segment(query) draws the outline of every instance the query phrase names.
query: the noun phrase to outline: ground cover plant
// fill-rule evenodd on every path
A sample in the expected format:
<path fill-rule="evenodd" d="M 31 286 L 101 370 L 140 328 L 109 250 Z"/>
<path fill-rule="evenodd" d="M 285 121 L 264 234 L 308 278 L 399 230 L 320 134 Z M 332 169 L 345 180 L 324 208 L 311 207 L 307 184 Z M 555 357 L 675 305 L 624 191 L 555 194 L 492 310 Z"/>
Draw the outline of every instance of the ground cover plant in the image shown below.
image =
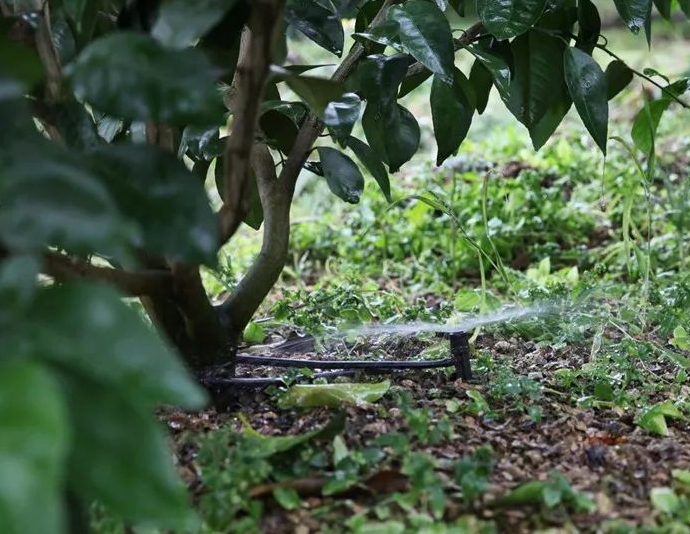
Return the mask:
<path fill-rule="evenodd" d="M 689 340 L 686 217 L 688 203 L 686 1 L 615 1 L 433 2 L 425 0 L 336 2 L 215 0 L 155 2 L 0 0 L 0 442 L 0 531 L 5 532 L 337 532 L 518 532 L 523 531 L 686 532 L 690 511 L 687 437 Z M 491 313 L 508 303 L 541 312 L 529 320 L 472 329 L 475 382 L 455 381 L 451 369 L 323 383 L 309 369 L 258 372 L 281 380 L 267 391 L 235 389 L 219 411 L 183 412 L 209 406 L 201 384 L 210 368 L 233 375 L 235 348 L 288 339 L 284 345 L 253 350 L 330 358 L 433 359 L 444 356 L 447 342 L 422 331 L 412 337 L 365 336 L 356 325 L 373 322 L 453 324 L 474 313 Z M 616 48 L 617 25 L 629 26 L 643 51 L 652 41 L 677 63 L 652 68 Z M 154 410 L 173 433 L 174 464 Z M 334 204 L 324 187 L 349 204 Z M 247 228 L 262 228 L 261 243 Z"/>

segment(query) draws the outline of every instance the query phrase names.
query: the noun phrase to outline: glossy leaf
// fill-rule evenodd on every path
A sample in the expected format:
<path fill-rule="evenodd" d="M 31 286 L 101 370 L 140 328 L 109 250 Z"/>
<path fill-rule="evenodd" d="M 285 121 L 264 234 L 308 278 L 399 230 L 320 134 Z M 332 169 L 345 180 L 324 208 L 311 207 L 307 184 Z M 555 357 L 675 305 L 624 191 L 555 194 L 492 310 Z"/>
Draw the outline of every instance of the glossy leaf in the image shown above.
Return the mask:
<path fill-rule="evenodd" d="M 568 48 L 564 56 L 565 78 L 572 99 L 584 124 L 604 154 L 606 154 L 606 150 L 608 126 L 608 91 L 606 77 L 599 65 L 591 56 L 576 48 Z"/>
<path fill-rule="evenodd" d="M 95 498 L 116 515 L 137 522 L 154 522 L 159 525 L 184 530 L 192 525 L 193 517 L 189 509 L 185 488 L 177 477 L 162 430 L 153 416 L 129 396 L 130 386 L 126 383 L 119 388 L 106 388 L 99 382 L 67 375 L 63 379 L 63 386 L 69 405 L 74 438 L 69 465 L 70 483 L 74 491 L 81 496 L 86 506 Z"/>
<path fill-rule="evenodd" d="M 390 388 L 390 382 L 386 380 L 378 383 L 349 383 L 329 384 L 299 385 L 291 386 L 281 398 L 279 403 L 283 407 L 324 407 L 339 408 L 349 404 L 364 405 L 375 402 L 385 395 Z"/>
<path fill-rule="evenodd" d="M 335 149 L 328 147 L 318 147 L 318 151 L 323 171 L 330 189 L 335 194 L 347 203 L 358 203 L 364 186 L 364 179 L 357 165 L 346 155 Z"/>
<path fill-rule="evenodd" d="M 528 130 L 531 138 L 534 149 L 538 150 L 549 140 L 564 118 L 572 105 L 572 101 L 567 92 L 567 87 L 564 92 L 558 91 L 561 95 L 559 99 L 550 106 L 540 120 L 530 126 Z"/>
<path fill-rule="evenodd" d="M 290 0 L 287 5 L 285 11 L 286 20 L 295 28 L 321 47 L 338 56 L 342 54 L 344 43 L 344 34 L 342 23 L 334 13 L 311 0 Z"/>
<path fill-rule="evenodd" d="M 144 245 L 150 250 L 182 260 L 210 264 L 215 264 L 218 241 L 217 223 L 202 184 L 198 180 L 194 180 L 183 163 L 164 151 L 150 145 L 113 145 L 90 152 L 92 167 L 117 204 L 119 210 L 132 224 L 140 229 Z"/>
<path fill-rule="evenodd" d="M 442 78 L 435 76 L 431 90 L 430 99 L 434 132 L 438 149 L 437 152 L 436 165 L 440 166 L 446 158 L 455 153 L 466 136 L 472 121 L 475 108 L 472 102 L 475 100 L 474 95 L 467 96 L 472 90 L 468 80 L 460 71 L 456 69 L 453 85 L 448 85 Z"/>
<path fill-rule="evenodd" d="M 158 16 L 151 32 L 153 36 L 166 46 L 181 48 L 192 45 L 202 36 L 219 22 L 225 14 L 233 7 L 237 0 L 196 0 L 192 2 L 185 0 L 169 0 L 161 4 Z"/>
<path fill-rule="evenodd" d="M 503 58 L 479 47 L 475 46 L 471 46 L 466 49 L 475 56 L 478 62 L 482 64 L 489 72 L 498 91 L 504 101 L 508 98 L 511 80 L 511 71 L 509 66 Z"/>
<path fill-rule="evenodd" d="M 389 18 L 397 22 L 400 27 L 399 33 L 401 42 L 413 57 L 434 73 L 440 76 L 450 83 L 453 79 L 454 59 L 454 52 L 452 35 L 449 23 L 445 16 L 435 4 L 422 0 L 409 0 L 401 6 L 392 6 L 389 11 Z"/>
<path fill-rule="evenodd" d="M 643 28 L 646 33 L 648 42 L 651 42 L 651 20 L 652 0 L 613 0 L 618 12 L 631 31 L 636 34 Z"/>
<path fill-rule="evenodd" d="M 367 29 L 366 31 L 354 33 L 351 37 L 361 42 L 368 40 L 385 46 L 389 46 L 401 51 L 402 47 L 399 35 L 400 30 L 400 26 L 396 20 L 388 19 L 375 26 Z"/>
<path fill-rule="evenodd" d="M 587 53 L 591 54 L 599 38 L 601 30 L 601 19 L 596 5 L 590 0 L 578 0 L 578 24 L 579 30 L 577 47 Z"/>
<path fill-rule="evenodd" d="M 548 0 L 477 0 L 477 10 L 480 19 L 488 31 L 497 38 L 502 40 L 514 37 L 522 34 L 535 24 L 543 12 Z"/>
<path fill-rule="evenodd" d="M 482 114 L 485 110 L 487 106 L 491 89 L 493 85 L 493 78 L 488 70 L 477 60 L 474 61 L 470 72 L 469 81 L 472 87 L 477 100 L 476 104 L 478 113 Z"/>
<path fill-rule="evenodd" d="M 331 101 L 326 107 L 323 118 L 323 122 L 328 128 L 331 134 L 337 141 L 344 142 L 350 135 L 355 124 L 359 119 L 361 104 L 360 98 L 355 93 L 345 93 L 339 100 Z"/>
<path fill-rule="evenodd" d="M 369 172 L 373 176 L 388 202 L 391 202 L 390 183 L 388 173 L 380 157 L 364 142 L 354 137 L 350 136 L 347 143 L 348 147 L 352 150 L 359 161 Z"/>
<path fill-rule="evenodd" d="M 209 62 L 201 52 L 195 49 L 169 50 L 147 35 L 124 32 L 118 32 L 103 37 L 90 44 L 67 70 L 75 94 L 101 112 L 129 120 L 147 120 L 174 125 L 184 125 L 188 123 L 213 124 L 222 118 L 220 98 L 215 87 L 215 74 Z"/>
<path fill-rule="evenodd" d="M 628 66 L 623 62 L 619 60 L 613 60 L 607 67 L 605 73 L 607 81 L 607 95 L 609 100 L 616 96 L 632 82 L 634 75 Z"/>
<path fill-rule="evenodd" d="M 387 105 L 395 100 L 398 88 L 405 77 L 410 61 L 409 57 L 404 54 L 399 54 L 388 56 L 381 54 L 375 54 L 367 57 L 359 66 L 356 73 L 357 88 L 366 100 L 381 105 Z"/>
<path fill-rule="evenodd" d="M 425 69 L 420 73 L 405 77 L 400 87 L 398 95 L 398 99 L 402 98 L 419 87 L 433 75 L 431 72 Z"/>
<path fill-rule="evenodd" d="M 34 362 L 5 360 L 0 366 L 0 470 L 0 522 L 3 534 L 66 534 L 67 522 L 63 512 L 63 483 L 66 474 L 64 468 L 70 437 L 68 416 L 62 393 L 54 379 L 45 368 Z M 12 356 L 5 352 L 4 358 Z"/>
<path fill-rule="evenodd" d="M 370 146 L 378 154 L 385 155 L 384 162 L 388 163 L 390 172 L 396 172 L 403 164 L 411 159 L 418 149 L 421 135 L 418 123 L 412 114 L 405 108 L 397 104 L 383 107 L 372 104 L 368 104 L 362 119 L 362 125 Z"/>
<path fill-rule="evenodd" d="M 533 30 L 516 38 L 512 43 L 514 66 L 514 76 L 511 81 L 507 106 L 520 122 L 530 129 L 540 121 L 551 107 L 561 99 L 560 92 L 553 90 L 562 84 L 564 78 L 563 55 L 565 47 L 565 43 L 559 39 L 547 35 L 539 31 Z"/>

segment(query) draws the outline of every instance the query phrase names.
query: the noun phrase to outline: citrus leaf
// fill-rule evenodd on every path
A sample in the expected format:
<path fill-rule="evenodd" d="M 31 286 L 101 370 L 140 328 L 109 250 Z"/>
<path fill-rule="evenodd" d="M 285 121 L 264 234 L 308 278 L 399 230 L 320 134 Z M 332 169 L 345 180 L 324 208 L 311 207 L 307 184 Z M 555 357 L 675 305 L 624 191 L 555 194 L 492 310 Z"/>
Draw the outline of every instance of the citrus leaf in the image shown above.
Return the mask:
<path fill-rule="evenodd" d="M 201 181 L 194 180 L 182 162 L 163 150 L 150 145 L 109 145 L 88 153 L 92 168 L 117 204 L 119 210 L 141 233 L 145 246 L 151 251 L 165 254 L 177 259 L 211 265 L 215 264 L 218 239 L 218 226 Z"/>
<path fill-rule="evenodd" d="M 490 33 L 500 40 L 511 38 L 522 34 L 537 22 L 545 8 L 548 0 L 477 0 L 477 10 L 480 19 Z"/>
<path fill-rule="evenodd" d="M 350 136 L 347 145 L 353 152 L 362 165 L 366 168 L 376 181 L 388 202 L 391 202 L 390 186 L 389 177 L 385 167 L 379 156 L 364 142 L 354 137 Z"/>
<path fill-rule="evenodd" d="M 535 30 L 531 30 L 513 40 L 511 47 L 513 53 L 514 67 L 514 75 L 511 81 L 507 105 L 509 109 L 519 121 L 530 129 L 540 121 L 551 107 L 563 98 L 559 91 L 553 90 L 563 84 L 564 74 L 564 64 L 563 55 L 566 46 L 563 41 Z"/>
<path fill-rule="evenodd" d="M 330 52 L 340 57 L 342 53 L 344 44 L 344 33 L 342 23 L 335 14 L 311 0 L 291 0 L 287 5 L 285 11 L 285 17 L 289 24 L 320 46 Z"/>
<path fill-rule="evenodd" d="M 238 0 L 198 0 L 191 2 L 184 0 L 169 0 L 161 4 L 158 16 L 150 33 L 164 45 L 175 48 L 182 48 L 192 45 L 209 30 L 213 28 L 234 5 Z"/>
<path fill-rule="evenodd" d="M 468 97 L 468 92 L 473 92 L 469 82 L 462 72 L 456 69 L 454 82 L 450 86 L 440 77 L 435 74 L 430 96 L 434 133 L 438 148 L 436 165 L 440 166 L 445 159 L 456 152 L 461 143 L 465 138 L 470 127 L 475 109 L 472 103 L 475 99 L 473 94 Z"/>
<path fill-rule="evenodd" d="M 361 100 L 355 93 L 346 93 L 338 100 L 332 101 L 328 103 L 325 109 L 323 119 L 331 134 L 337 141 L 342 142 L 348 139 L 356 122 L 359 118 L 361 105 Z"/>
<path fill-rule="evenodd" d="M 608 92 L 605 74 L 600 67 L 592 57 L 579 49 L 569 47 L 566 51 L 564 57 L 565 79 L 572 99 L 584 124 L 604 154 L 606 154 L 606 150 L 608 126 Z"/>
<path fill-rule="evenodd" d="M 400 27 L 399 33 L 401 43 L 414 58 L 434 73 L 451 83 L 453 78 L 454 60 L 453 40 L 450 25 L 444 14 L 435 4 L 422 0 L 410 0 L 401 6 L 395 6 L 391 7 L 388 15 L 390 19 L 396 21 Z"/>
<path fill-rule="evenodd" d="M 609 100 L 616 96 L 628 86 L 633 79 L 633 71 L 622 61 L 618 60 L 614 60 L 609 63 L 605 72 L 607 83 L 607 96 Z"/>
<path fill-rule="evenodd" d="M 222 107 L 219 95 L 215 87 L 215 75 L 212 66 L 203 54 L 197 49 L 173 50 L 166 49 L 150 36 L 131 32 L 117 32 L 99 38 L 84 49 L 74 62 L 66 70 L 76 95 L 100 111 L 124 119 L 150 121 L 174 125 L 218 123 L 222 118 Z"/>
<path fill-rule="evenodd" d="M 652 0 L 614 0 L 615 7 L 622 18 L 631 31 L 636 34 L 642 29 L 644 29 L 647 37 L 648 43 L 651 43 L 651 20 Z"/>
<path fill-rule="evenodd" d="M 4 361 L 0 367 L 0 471 L 0 522 L 3 534 L 63 534 L 67 532 L 63 508 L 63 485 L 65 474 L 64 464 L 67 456 L 69 443 L 69 421 L 63 396 L 56 381 L 46 369 L 33 361 Z M 12 355 L 4 353 L 5 358 Z"/>
<path fill-rule="evenodd" d="M 335 149 L 328 147 L 317 147 L 320 159 L 322 168 L 328 184 L 331 191 L 346 202 L 351 203 L 358 203 L 364 186 L 364 179 L 357 165 L 346 155 Z"/>

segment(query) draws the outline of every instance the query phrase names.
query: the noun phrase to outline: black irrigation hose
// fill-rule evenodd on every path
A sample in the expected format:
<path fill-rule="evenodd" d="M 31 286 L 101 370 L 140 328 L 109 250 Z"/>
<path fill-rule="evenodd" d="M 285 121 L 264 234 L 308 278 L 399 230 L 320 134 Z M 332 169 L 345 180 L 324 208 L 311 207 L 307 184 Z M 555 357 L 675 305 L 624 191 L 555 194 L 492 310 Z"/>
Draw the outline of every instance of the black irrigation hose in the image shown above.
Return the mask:
<path fill-rule="evenodd" d="M 454 360 L 450 358 L 440 360 L 422 361 L 359 361 L 353 360 L 349 361 L 345 360 L 334 361 L 289 359 L 277 357 L 260 356 L 238 355 L 235 360 L 237 364 L 240 364 L 275 367 L 321 369 L 357 369 L 380 370 L 398 370 L 409 369 L 449 367 L 454 365 Z"/>
<path fill-rule="evenodd" d="M 335 371 L 317 373 L 311 378 L 332 378 L 340 376 L 353 376 L 356 370 L 361 370 L 376 374 L 386 374 L 405 369 L 426 369 L 446 367 L 455 367 L 457 377 L 467 380 L 472 378 L 468 337 L 467 333 L 460 332 L 449 335 L 451 358 L 427 361 L 342 361 L 304 360 L 265 356 L 237 355 L 234 364 L 240 364 L 284 368 L 330 369 Z M 221 387 L 234 385 L 244 387 L 263 387 L 283 382 L 282 378 L 266 378 L 244 377 L 219 378 L 207 377 L 201 380 L 207 386 Z"/>

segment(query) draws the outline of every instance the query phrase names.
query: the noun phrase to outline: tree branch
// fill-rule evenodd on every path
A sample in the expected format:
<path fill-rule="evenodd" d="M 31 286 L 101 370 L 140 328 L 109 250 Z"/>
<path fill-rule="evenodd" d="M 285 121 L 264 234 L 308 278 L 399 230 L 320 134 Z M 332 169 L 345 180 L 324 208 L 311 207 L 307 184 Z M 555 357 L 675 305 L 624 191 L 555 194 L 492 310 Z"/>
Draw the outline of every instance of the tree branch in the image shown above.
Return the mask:
<path fill-rule="evenodd" d="M 250 28 L 242 34 L 241 52 L 235 75 L 234 85 L 235 89 L 232 131 L 227 141 L 224 154 L 224 203 L 219 213 L 221 232 L 221 245 L 225 243 L 236 231 L 249 209 L 248 187 L 250 160 L 260 108 L 271 62 L 274 39 L 283 8 L 284 0 L 255 0 L 250 21 Z"/>
<path fill-rule="evenodd" d="M 237 338 L 242 332 L 277 280 L 284 266 L 288 251 L 290 222 L 289 218 L 294 189 L 294 183 L 278 180 L 273 159 L 268 146 L 262 143 L 256 143 L 252 151 L 251 158 L 251 166 L 255 174 L 264 215 L 262 249 L 249 270 L 232 293 L 220 307 L 222 321 L 233 337 Z"/>
<path fill-rule="evenodd" d="M 43 261 L 42 272 L 56 280 L 83 279 L 105 282 L 117 288 L 127 295 L 136 297 L 147 296 L 164 296 L 171 295 L 173 290 L 172 283 L 172 277 L 169 272 L 152 270 L 136 272 L 132 272 L 108 267 L 94 265 L 87 261 L 56 252 L 45 252 Z"/>

